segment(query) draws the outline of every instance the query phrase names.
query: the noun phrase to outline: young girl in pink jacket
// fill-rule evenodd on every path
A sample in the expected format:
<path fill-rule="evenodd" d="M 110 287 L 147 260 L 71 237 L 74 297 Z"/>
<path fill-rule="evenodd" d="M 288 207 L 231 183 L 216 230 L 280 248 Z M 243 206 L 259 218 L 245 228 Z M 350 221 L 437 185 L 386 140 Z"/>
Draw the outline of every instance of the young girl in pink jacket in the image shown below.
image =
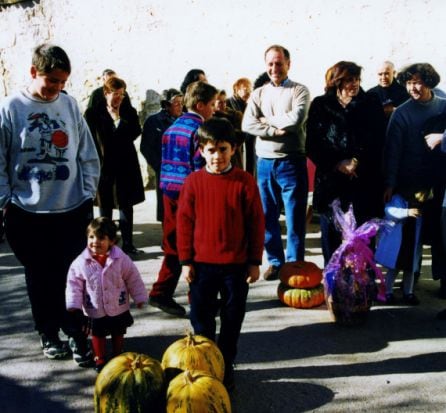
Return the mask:
<path fill-rule="evenodd" d="M 66 292 L 66 304 L 69 312 L 82 312 L 91 319 L 92 345 L 95 357 L 96 370 L 100 371 L 106 362 L 106 336 L 111 334 L 113 357 L 123 352 L 124 335 L 127 328 L 133 324 L 133 319 L 130 313 L 130 295 L 136 304 L 136 308 L 141 308 L 148 298 L 146 289 L 139 272 L 132 260 L 116 245 L 117 239 L 117 228 L 113 221 L 104 217 L 93 219 L 87 229 L 87 248 L 74 260 L 69 269 Z"/>

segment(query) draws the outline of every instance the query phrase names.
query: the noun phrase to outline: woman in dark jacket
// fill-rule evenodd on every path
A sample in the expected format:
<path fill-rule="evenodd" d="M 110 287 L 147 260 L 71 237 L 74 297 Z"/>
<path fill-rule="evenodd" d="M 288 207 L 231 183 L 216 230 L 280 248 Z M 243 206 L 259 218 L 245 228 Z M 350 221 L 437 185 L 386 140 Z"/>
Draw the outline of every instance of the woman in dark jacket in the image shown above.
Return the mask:
<path fill-rule="evenodd" d="M 127 107 L 121 106 L 125 95 L 126 85 L 124 81 L 116 77 L 112 77 L 105 82 L 104 87 L 105 102 L 95 108 L 88 108 L 85 114 L 86 119 L 95 141 L 101 162 L 101 173 L 96 200 L 100 210 L 100 215 L 112 218 L 113 209 L 119 209 L 121 234 L 123 243 L 122 248 L 126 253 L 135 254 L 139 252 L 134 246 L 132 237 L 133 231 L 133 205 L 143 202 L 145 198 L 143 183 L 136 150 L 134 146 L 134 140 L 141 134 L 141 128 L 136 110 L 132 106 Z"/>
<path fill-rule="evenodd" d="M 358 225 L 373 217 L 382 216 L 383 211 L 382 149 L 384 144 L 385 124 L 384 112 L 376 96 L 367 94 L 360 87 L 361 67 L 352 62 L 340 61 L 327 71 L 325 94 L 314 99 L 310 107 L 307 123 L 307 154 L 316 166 L 315 183 L 313 198 L 313 207 L 320 213 L 321 237 L 325 265 L 341 241 L 340 234 L 333 226 L 331 208 L 332 201 L 339 198 L 344 211 L 352 203 Z"/>

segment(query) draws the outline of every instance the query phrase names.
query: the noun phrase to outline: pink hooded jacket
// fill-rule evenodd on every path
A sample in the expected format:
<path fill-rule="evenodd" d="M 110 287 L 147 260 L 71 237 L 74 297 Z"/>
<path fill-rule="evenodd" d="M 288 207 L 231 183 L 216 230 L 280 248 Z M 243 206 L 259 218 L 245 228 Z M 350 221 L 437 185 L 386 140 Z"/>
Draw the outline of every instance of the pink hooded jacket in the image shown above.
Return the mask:
<path fill-rule="evenodd" d="M 84 313 L 92 318 L 100 318 L 106 316 L 116 316 L 130 309 L 129 296 L 137 303 L 146 302 L 148 298 L 147 291 L 137 268 L 130 258 L 118 246 L 112 246 L 104 268 L 92 257 L 87 247 L 74 261 L 69 268 L 66 291 L 66 309 L 83 309 Z"/>

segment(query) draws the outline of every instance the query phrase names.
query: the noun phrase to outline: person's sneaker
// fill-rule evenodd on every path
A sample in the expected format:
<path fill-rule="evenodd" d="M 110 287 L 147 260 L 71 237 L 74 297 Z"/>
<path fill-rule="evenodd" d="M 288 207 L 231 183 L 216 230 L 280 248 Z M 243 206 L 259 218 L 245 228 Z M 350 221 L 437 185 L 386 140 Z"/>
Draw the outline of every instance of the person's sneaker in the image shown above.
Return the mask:
<path fill-rule="evenodd" d="M 387 293 L 385 296 L 386 302 L 385 300 L 385 304 L 390 305 L 394 305 L 396 304 L 396 300 L 394 294 L 392 293 Z"/>
<path fill-rule="evenodd" d="M 160 309 L 161 310 L 169 314 L 177 316 L 182 317 L 186 314 L 186 310 L 171 297 L 159 296 L 149 296 L 149 304 Z"/>
<path fill-rule="evenodd" d="M 443 278 L 441 278 L 440 281 L 440 286 L 438 296 L 442 299 L 446 299 L 446 280 Z"/>
<path fill-rule="evenodd" d="M 414 306 L 415 306 L 421 303 L 420 302 L 416 296 L 412 293 L 413 294 L 408 294 L 403 296 L 403 303 L 407 305 Z"/>
<path fill-rule="evenodd" d="M 446 309 L 441 311 L 436 315 L 436 318 L 439 320 L 446 320 Z"/>
<path fill-rule="evenodd" d="M 40 337 L 42 350 L 44 355 L 49 359 L 63 359 L 69 354 L 69 350 L 66 344 L 60 340 L 57 334 L 51 335 L 41 334 Z"/>
<path fill-rule="evenodd" d="M 271 265 L 265 272 L 263 275 L 263 278 L 267 281 L 279 280 L 279 275 L 280 267 Z"/>
<path fill-rule="evenodd" d="M 229 393 L 235 389 L 234 372 L 234 367 L 232 366 L 226 367 L 225 365 L 225 372 L 224 376 L 223 383 Z"/>
<path fill-rule="evenodd" d="M 143 254 L 145 252 L 142 250 L 137 249 L 134 245 L 123 245 L 122 249 L 126 254 L 135 255 Z"/>
<path fill-rule="evenodd" d="M 101 359 L 97 357 L 95 357 L 94 360 L 94 368 L 96 371 L 96 373 L 100 373 L 107 363 L 104 359 Z"/>
<path fill-rule="evenodd" d="M 70 348 L 72 352 L 73 360 L 77 363 L 79 367 L 92 367 L 94 364 L 93 357 L 93 353 L 88 344 L 87 340 L 85 338 L 85 342 L 81 343 L 77 343 L 74 338 L 70 337 L 68 343 Z"/>

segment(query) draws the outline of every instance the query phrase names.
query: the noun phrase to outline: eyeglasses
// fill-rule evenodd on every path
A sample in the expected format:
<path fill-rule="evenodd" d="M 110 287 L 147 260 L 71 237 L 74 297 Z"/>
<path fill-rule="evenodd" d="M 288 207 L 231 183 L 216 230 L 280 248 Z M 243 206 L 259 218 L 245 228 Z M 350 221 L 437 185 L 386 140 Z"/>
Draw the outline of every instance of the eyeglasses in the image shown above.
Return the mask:
<path fill-rule="evenodd" d="M 115 92 L 109 92 L 112 94 L 113 98 L 123 98 L 125 97 L 125 93 Z"/>

